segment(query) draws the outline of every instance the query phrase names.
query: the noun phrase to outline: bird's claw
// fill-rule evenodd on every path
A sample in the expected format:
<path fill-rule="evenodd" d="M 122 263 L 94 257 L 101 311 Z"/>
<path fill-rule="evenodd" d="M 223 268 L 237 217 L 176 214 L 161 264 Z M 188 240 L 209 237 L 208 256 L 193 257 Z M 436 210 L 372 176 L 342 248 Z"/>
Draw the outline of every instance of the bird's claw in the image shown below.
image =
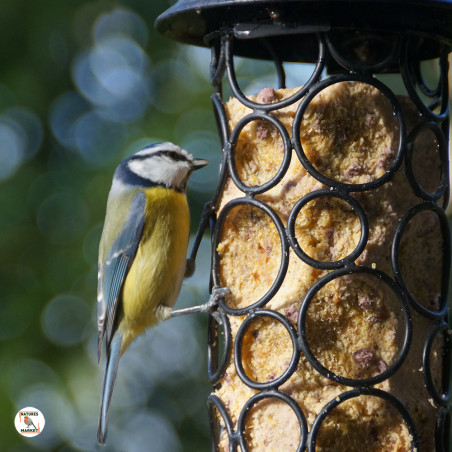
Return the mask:
<path fill-rule="evenodd" d="M 216 286 L 212 288 L 212 292 L 208 301 L 206 304 L 210 304 L 213 306 L 217 306 L 219 300 L 231 294 L 231 292 L 229 288 L 225 287 L 220 287 Z"/>
<path fill-rule="evenodd" d="M 222 287 L 214 286 L 212 290 L 209 300 L 205 303 L 206 309 L 215 319 L 221 326 L 223 322 L 220 315 L 217 309 L 219 300 L 231 294 L 230 289 L 226 287 Z"/>
<path fill-rule="evenodd" d="M 208 301 L 202 305 L 185 308 L 176 310 L 166 307 L 159 307 L 158 312 L 156 312 L 157 318 L 160 320 L 165 320 L 168 318 L 173 317 L 200 312 L 207 312 L 211 314 L 221 326 L 222 320 L 220 315 L 217 309 L 218 305 L 218 301 L 223 298 L 230 294 L 230 290 L 225 287 L 214 287 Z"/>

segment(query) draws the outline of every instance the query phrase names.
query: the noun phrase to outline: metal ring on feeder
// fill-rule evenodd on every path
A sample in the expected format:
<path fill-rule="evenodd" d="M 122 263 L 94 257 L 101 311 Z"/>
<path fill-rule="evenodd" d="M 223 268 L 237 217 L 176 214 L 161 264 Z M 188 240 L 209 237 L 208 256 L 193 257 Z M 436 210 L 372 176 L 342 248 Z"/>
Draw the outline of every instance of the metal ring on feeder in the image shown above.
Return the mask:
<path fill-rule="evenodd" d="M 407 36 L 404 41 L 402 47 L 402 53 L 400 71 L 407 90 L 410 97 L 415 103 L 421 113 L 428 119 L 439 122 L 445 120 L 449 114 L 449 101 L 446 88 L 448 83 L 447 78 L 447 72 L 441 68 L 448 66 L 447 57 L 447 53 L 442 51 L 440 57 L 440 79 L 438 83 L 438 87 L 434 90 L 428 90 L 422 78 L 419 78 L 420 71 L 419 66 L 420 63 L 419 58 L 416 58 L 414 63 L 410 56 L 410 46 L 413 39 Z M 433 98 L 432 105 L 426 105 L 422 100 L 415 87 L 420 85 L 423 94 Z M 436 106 L 440 107 L 440 112 L 435 114 L 434 110 Z M 415 45 L 420 46 L 419 41 L 416 41 Z"/>
<path fill-rule="evenodd" d="M 399 34 L 391 33 L 374 33 L 361 30 L 354 30 L 346 29 L 337 31 L 333 30 L 329 33 L 325 33 L 325 38 L 329 51 L 334 59 L 339 65 L 348 70 L 355 73 L 365 73 L 370 75 L 383 72 L 394 64 L 398 60 L 400 52 L 400 38 Z M 343 47 L 349 47 L 349 53 L 353 49 L 357 53 L 359 48 L 357 45 L 350 50 L 350 47 L 356 44 L 368 43 L 374 41 L 374 48 L 379 49 L 385 46 L 383 44 L 389 44 L 386 55 L 378 61 L 370 64 L 363 64 L 361 61 L 355 62 L 350 61 L 346 56 L 342 55 L 336 44 L 338 40 Z M 340 33 L 342 39 L 337 40 L 337 33 Z M 353 34 L 357 32 L 357 35 Z"/>
<path fill-rule="evenodd" d="M 229 34 L 225 42 L 226 62 L 226 68 L 231 89 L 235 97 L 244 105 L 254 110 L 271 111 L 283 108 L 296 102 L 306 95 L 307 93 L 314 84 L 319 81 L 324 69 L 325 61 L 325 45 L 322 38 L 318 36 L 318 59 L 316 65 L 312 74 L 308 81 L 293 95 L 281 101 L 265 104 L 254 102 L 247 98 L 240 89 L 234 69 L 232 47 L 232 36 Z"/>
<path fill-rule="evenodd" d="M 218 418 L 215 416 L 214 411 L 217 410 L 221 417 L 225 425 L 228 436 L 230 443 L 230 450 L 233 450 L 235 444 L 238 444 L 239 440 L 238 436 L 234 430 L 232 421 L 227 411 L 220 398 L 212 394 L 208 398 L 208 406 L 210 417 L 211 424 L 211 428 L 214 434 L 212 436 L 212 446 L 213 450 L 216 446 L 215 446 L 219 439 L 218 428 L 218 424 L 214 425 L 214 420 Z"/>
<path fill-rule="evenodd" d="M 209 317 L 208 338 L 208 373 L 210 382 L 213 386 L 217 385 L 220 380 L 223 376 L 228 365 L 231 353 L 232 345 L 232 339 L 229 320 L 227 316 L 223 311 L 219 310 L 218 312 L 221 319 L 222 325 L 224 332 L 224 350 L 219 362 L 218 361 L 218 324 L 214 316 L 210 315 Z"/>
<path fill-rule="evenodd" d="M 366 267 L 356 266 L 352 266 L 332 271 L 321 278 L 310 288 L 303 301 L 299 312 L 298 323 L 298 331 L 300 342 L 300 346 L 304 354 L 312 366 L 323 376 L 344 386 L 359 387 L 368 387 L 384 381 L 395 373 L 403 363 L 408 353 L 410 347 L 413 330 L 412 321 L 409 307 L 404 295 L 392 279 L 384 273 L 378 270 Z M 400 303 L 400 309 L 403 314 L 404 330 L 402 346 L 396 359 L 388 368 L 377 375 L 367 378 L 359 379 L 344 377 L 335 373 L 321 364 L 309 345 L 308 335 L 306 329 L 306 321 L 310 304 L 318 292 L 330 282 L 339 277 L 354 274 L 365 274 L 374 276 L 378 280 L 383 281 L 389 287 Z"/>
<path fill-rule="evenodd" d="M 352 197 L 338 190 L 323 189 L 314 191 L 309 193 L 303 197 L 296 203 L 291 212 L 287 221 L 287 233 L 292 249 L 298 257 L 310 266 L 321 269 L 333 269 L 351 265 L 359 256 L 363 252 L 368 240 L 369 228 L 366 215 L 361 205 Z M 295 230 L 295 226 L 297 217 L 302 208 L 312 201 L 324 197 L 328 197 L 340 199 L 350 205 L 359 218 L 361 227 L 361 232 L 359 241 L 354 250 L 344 258 L 336 261 L 318 261 L 306 254 L 300 246 L 296 237 Z"/>
<path fill-rule="evenodd" d="M 248 386 L 254 389 L 266 390 L 272 388 L 277 388 L 287 381 L 292 375 L 296 369 L 300 358 L 300 350 L 298 345 L 297 332 L 287 318 L 278 312 L 266 309 L 255 309 L 244 321 L 237 332 L 234 347 L 234 361 L 237 373 L 243 382 Z M 252 323 L 261 318 L 269 318 L 274 320 L 283 326 L 289 335 L 292 343 L 292 356 L 290 362 L 282 374 L 268 382 L 257 382 L 251 379 L 245 372 L 242 360 L 242 348 L 245 334 Z"/>
<path fill-rule="evenodd" d="M 340 394 L 325 405 L 312 424 L 308 439 L 307 452 L 315 452 L 316 448 L 316 441 L 323 422 L 330 412 L 348 400 L 362 396 L 371 396 L 380 398 L 390 403 L 398 412 L 407 426 L 408 431 L 412 437 L 411 444 L 411 451 L 415 452 L 419 450 L 419 441 L 413 421 L 410 415 L 403 404 L 398 399 L 388 392 L 372 387 L 360 387 L 344 392 Z"/>
<path fill-rule="evenodd" d="M 338 75 L 334 75 L 318 83 L 306 96 L 300 103 L 294 118 L 292 129 L 292 139 L 295 150 L 299 159 L 308 172 L 316 179 L 327 186 L 350 192 L 365 191 L 374 189 L 382 185 L 389 180 L 400 166 L 404 156 L 406 136 L 406 129 L 400 105 L 397 99 L 387 86 L 375 79 L 365 75 L 359 74 L 342 74 Z M 371 85 L 380 91 L 392 103 L 394 114 L 397 118 L 399 131 L 399 141 L 396 156 L 389 169 L 380 177 L 370 182 L 358 184 L 351 184 L 345 183 L 329 178 L 316 169 L 307 157 L 303 149 L 299 132 L 304 115 L 314 97 L 324 89 L 330 86 L 342 82 L 359 82 Z"/>
<path fill-rule="evenodd" d="M 226 152 L 228 152 L 228 163 L 231 176 L 239 189 L 250 195 L 262 193 L 272 188 L 281 181 L 287 170 L 290 164 L 292 153 L 291 142 L 288 133 L 280 121 L 279 121 L 271 115 L 266 113 L 254 112 L 244 117 L 237 123 L 232 132 L 230 138 L 230 146 L 226 146 Z M 275 127 L 283 140 L 284 150 L 284 155 L 282 163 L 274 176 L 268 181 L 260 185 L 253 186 L 249 186 L 243 183 L 237 173 L 235 158 L 235 148 L 241 132 L 247 124 L 256 120 L 260 120 L 268 122 Z"/>
<path fill-rule="evenodd" d="M 429 318 L 439 320 L 446 316 L 447 306 L 448 283 L 450 274 L 451 262 L 451 253 L 450 249 L 451 241 L 447 218 L 443 210 L 435 203 L 429 201 L 425 201 L 412 207 L 404 216 L 400 221 L 395 232 L 391 253 L 392 266 L 395 279 L 407 295 L 412 306 L 422 315 Z M 424 211 L 433 211 L 438 218 L 441 230 L 443 243 L 443 253 L 440 300 L 438 310 L 434 311 L 423 306 L 410 291 L 405 282 L 400 265 L 399 253 L 400 243 L 409 222 L 417 215 Z"/>
<path fill-rule="evenodd" d="M 423 374 L 426 388 L 436 403 L 447 406 L 450 398 L 450 381 L 443 378 L 441 391 L 441 395 L 434 383 L 432 373 L 432 368 L 430 360 L 430 356 L 432 349 L 434 339 L 439 333 L 443 333 L 444 343 L 443 357 L 444 357 L 443 366 L 450 366 L 450 359 L 446 359 L 450 354 L 450 349 L 449 328 L 448 324 L 444 322 L 445 323 L 440 323 L 430 332 L 424 345 L 423 356 Z"/>
<path fill-rule="evenodd" d="M 448 145 L 440 128 L 435 122 L 420 122 L 410 133 L 407 140 L 408 144 L 405 158 L 406 172 L 407 177 L 414 191 L 418 196 L 427 201 L 437 201 L 443 196 L 448 188 L 449 171 L 448 170 Z M 440 168 L 440 176 L 437 190 L 432 193 L 427 192 L 422 186 L 416 178 L 413 167 L 413 162 L 416 143 L 416 138 L 425 130 L 430 130 L 435 136 L 438 141 Z"/>
<path fill-rule="evenodd" d="M 289 245 L 285 233 L 285 229 L 279 217 L 273 209 L 266 204 L 251 197 L 244 197 L 235 199 L 227 203 L 222 209 L 218 217 L 215 228 L 213 238 L 213 242 L 218 244 L 220 240 L 222 232 L 227 216 L 232 209 L 241 206 L 251 206 L 260 210 L 270 217 L 278 232 L 281 246 L 281 261 L 278 273 L 270 288 L 261 298 L 248 306 L 243 308 L 233 308 L 221 300 L 219 301 L 219 305 L 227 314 L 238 316 L 246 314 L 255 309 L 263 307 L 275 294 L 283 282 L 288 266 Z M 215 247 L 214 254 L 214 270 L 213 274 L 214 284 L 221 288 L 219 269 L 219 256 Z"/>
<path fill-rule="evenodd" d="M 450 439 L 451 417 L 449 410 L 449 407 L 442 407 L 440 410 L 437 418 L 435 434 L 435 443 L 437 446 L 436 452 L 449 452 Z"/>
<path fill-rule="evenodd" d="M 240 445 L 243 452 L 248 452 L 249 450 L 245 438 L 245 429 L 247 416 L 250 411 L 256 404 L 262 400 L 271 399 L 269 400 L 275 399 L 281 401 L 289 406 L 296 416 L 299 424 L 300 434 L 300 439 L 295 452 L 301 452 L 305 449 L 308 433 L 307 423 L 304 415 L 298 404 L 289 396 L 281 392 L 274 390 L 270 390 L 268 391 L 260 392 L 252 396 L 246 403 L 242 409 L 237 424 L 237 429 L 240 434 Z"/>

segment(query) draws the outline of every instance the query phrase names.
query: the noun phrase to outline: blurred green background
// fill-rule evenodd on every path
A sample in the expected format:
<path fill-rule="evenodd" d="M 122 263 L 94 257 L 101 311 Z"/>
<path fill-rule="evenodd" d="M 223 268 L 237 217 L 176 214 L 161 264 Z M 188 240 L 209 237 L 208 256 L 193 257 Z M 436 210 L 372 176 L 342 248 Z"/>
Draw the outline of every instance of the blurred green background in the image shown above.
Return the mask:
<path fill-rule="evenodd" d="M 210 104 L 209 51 L 174 43 L 154 32 L 154 19 L 174 2 L 159 0 L 1 0 L 0 5 L 0 277 L 0 451 L 97 451 L 96 436 L 99 398 L 103 366 L 96 366 L 96 323 L 97 249 L 113 170 L 122 159 L 153 141 L 171 140 L 198 156 L 209 159 L 212 165 L 193 176 L 188 187 L 194 234 L 203 204 L 211 198 L 215 188 L 221 149 Z M 210 450 L 206 398 L 210 391 L 206 367 L 206 316 L 199 315 L 167 321 L 136 341 L 122 359 L 109 419 L 108 451 L 192 452 Z M 210 262 L 209 242 L 203 241 L 194 276 L 185 282 L 177 306 L 195 305 L 207 299 Z M 47 421 L 43 434 L 28 440 L 21 437 L 12 426 L 16 411 L 29 405 L 41 409 Z M 241 85 L 251 93 L 270 85 L 271 64 L 255 62 L 251 65 L 241 62 Z M 288 64 L 288 86 L 300 85 L 310 72 L 294 79 L 297 70 Z"/>
<path fill-rule="evenodd" d="M 24 451 L 32 450 L 63 451 L 96 450 L 98 404 L 104 363 L 98 368 L 95 353 L 96 332 L 95 317 L 97 251 L 113 170 L 124 157 L 155 141 L 170 140 L 211 161 L 210 167 L 190 180 L 189 200 L 194 231 L 204 203 L 211 198 L 218 174 L 219 144 L 210 104 L 209 51 L 184 47 L 158 35 L 153 28 L 154 19 L 171 4 L 161 0 L 94 1 L 72 0 L 4 0 L 0 4 L 0 155 L 0 451 Z M 165 452 L 208 450 L 210 444 L 206 400 L 210 390 L 206 368 L 206 316 L 173 319 L 134 343 L 122 360 L 110 414 L 107 450 L 128 451 L 143 450 Z M 185 283 L 177 306 L 195 305 L 208 296 L 209 248 L 208 241 L 202 247 L 196 275 Z M 47 422 L 42 435 L 26 440 L 14 430 L 13 420 L 17 410 L 29 405 L 42 410 Z"/>

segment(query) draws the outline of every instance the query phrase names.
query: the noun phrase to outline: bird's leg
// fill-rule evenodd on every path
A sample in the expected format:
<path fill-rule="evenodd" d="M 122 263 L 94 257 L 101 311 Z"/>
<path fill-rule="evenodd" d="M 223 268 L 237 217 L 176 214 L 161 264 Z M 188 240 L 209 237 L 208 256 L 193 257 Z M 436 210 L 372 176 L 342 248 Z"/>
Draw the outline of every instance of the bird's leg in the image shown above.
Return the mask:
<path fill-rule="evenodd" d="M 221 325 L 221 319 L 216 310 L 218 304 L 218 300 L 230 294 L 230 290 L 225 287 L 214 287 L 208 301 L 201 305 L 175 310 L 165 313 L 167 315 L 166 318 L 170 318 L 179 316 L 187 314 L 191 314 L 201 312 L 210 312 Z"/>

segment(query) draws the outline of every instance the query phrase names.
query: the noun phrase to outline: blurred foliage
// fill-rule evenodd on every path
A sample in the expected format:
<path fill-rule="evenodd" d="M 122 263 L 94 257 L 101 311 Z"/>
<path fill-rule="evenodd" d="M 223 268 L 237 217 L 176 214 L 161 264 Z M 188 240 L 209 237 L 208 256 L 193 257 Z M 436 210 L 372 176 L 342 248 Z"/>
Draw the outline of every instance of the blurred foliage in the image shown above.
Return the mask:
<path fill-rule="evenodd" d="M 189 198 L 194 233 L 204 203 L 211 198 L 216 185 L 220 148 L 210 104 L 209 51 L 177 44 L 157 34 L 153 28 L 154 19 L 173 2 L 162 0 L 3 0 L 0 4 L 0 156 L 0 369 L 0 450 L 5 451 L 96 451 L 97 416 L 103 366 L 97 367 L 95 309 L 98 244 L 111 177 L 118 162 L 152 141 L 171 140 L 212 163 L 190 179 Z M 170 320 L 135 342 L 122 359 L 110 415 L 107 451 L 201 451 L 210 449 L 206 399 L 211 389 L 207 379 L 205 315 Z M 177 306 L 196 305 L 207 298 L 210 248 L 207 239 L 201 247 L 195 275 L 185 282 Z M 239 82 L 251 93 L 275 83 L 268 63 L 237 61 Z M 42 410 L 47 420 L 43 434 L 26 441 L 15 430 L 12 423 L 17 410 L 30 405 Z M 288 86 L 300 85 L 300 69 L 287 64 Z"/>
<path fill-rule="evenodd" d="M 48 0 L 34 3 L 27 0 L 6 0 L 0 3 L 0 93 L 0 284 L 0 418 L 2 451 L 50 450 L 95 450 L 98 407 L 103 365 L 97 367 L 95 347 L 96 336 L 95 307 L 97 268 L 97 250 L 112 173 L 120 160 L 151 142 L 165 140 L 175 141 L 200 157 L 207 157 L 213 163 L 202 177 L 192 178 L 189 196 L 194 231 L 204 203 L 212 196 L 218 169 L 218 141 L 210 105 L 209 51 L 190 50 L 158 35 L 153 28 L 154 19 L 169 6 L 169 2 L 136 0 L 120 1 Z M 206 398 L 210 390 L 206 372 L 205 315 L 168 322 L 136 342 L 122 360 L 110 416 L 108 450 L 200 451 L 208 449 L 209 437 Z M 178 305 L 195 305 L 208 296 L 209 246 L 203 246 L 196 275 L 185 283 Z M 25 406 L 35 406 L 45 414 L 47 424 L 41 436 L 26 440 L 15 431 L 12 421 L 17 411 Z"/>

